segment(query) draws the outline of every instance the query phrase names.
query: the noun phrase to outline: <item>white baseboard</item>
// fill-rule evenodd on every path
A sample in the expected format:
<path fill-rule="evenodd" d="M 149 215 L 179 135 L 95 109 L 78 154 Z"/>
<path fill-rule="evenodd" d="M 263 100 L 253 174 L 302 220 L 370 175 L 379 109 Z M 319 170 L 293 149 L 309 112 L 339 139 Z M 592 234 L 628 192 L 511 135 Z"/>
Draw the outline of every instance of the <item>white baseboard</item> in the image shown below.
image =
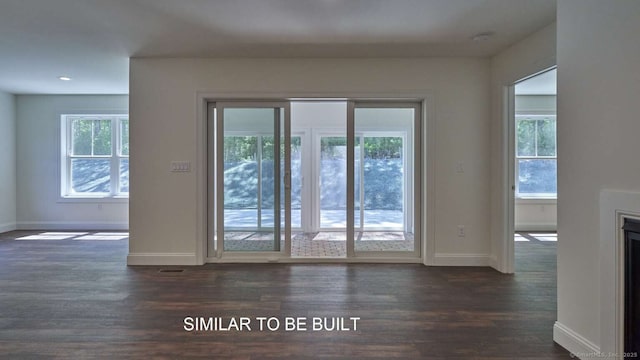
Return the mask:
<path fill-rule="evenodd" d="M 490 266 L 491 261 L 489 254 L 463 254 L 441 253 L 436 253 L 434 256 L 434 264 L 432 265 L 439 266 Z"/>
<path fill-rule="evenodd" d="M 0 224 L 0 233 L 2 233 L 12 231 L 17 229 L 17 225 L 14 221 L 13 223 L 10 223 Z"/>
<path fill-rule="evenodd" d="M 524 232 L 532 231 L 530 232 L 538 231 L 557 231 L 557 224 L 555 223 L 551 223 L 547 224 L 516 224 L 515 227 L 515 231 Z"/>
<path fill-rule="evenodd" d="M 86 230 L 84 231 L 93 230 L 128 230 L 130 225 L 126 222 L 73 222 L 51 221 L 40 222 L 32 221 L 21 221 L 17 223 L 17 229 L 24 230 Z"/>
<path fill-rule="evenodd" d="M 580 359 L 591 359 L 599 357 L 600 352 L 600 348 L 568 327 L 556 321 L 553 328 L 553 340 L 566 349 L 574 356 Z"/>
<path fill-rule="evenodd" d="M 202 262 L 197 261 L 196 254 L 194 253 L 130 253 L 127 257 L 127 265 L 203 265 Z"/>

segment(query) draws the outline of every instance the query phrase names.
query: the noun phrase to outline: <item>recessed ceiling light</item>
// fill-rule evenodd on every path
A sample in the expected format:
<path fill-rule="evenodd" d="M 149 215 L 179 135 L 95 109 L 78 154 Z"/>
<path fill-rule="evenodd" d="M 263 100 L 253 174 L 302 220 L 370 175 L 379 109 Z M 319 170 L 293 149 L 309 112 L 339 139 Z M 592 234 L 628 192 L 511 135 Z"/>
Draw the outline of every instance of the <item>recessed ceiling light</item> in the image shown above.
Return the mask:
<path fill-rule="evenodd" d="M 72 80 L 71 77 L 65 76 L 59 76 L 58 79 L 64 81 L 68 81 Z"/>
<path fill-rule="evenodd" d="M 471 38 L 474 41 L 485 41 L 491 38 L 494 34 L 493 32 L 483 32 L 475 35 Z"/>

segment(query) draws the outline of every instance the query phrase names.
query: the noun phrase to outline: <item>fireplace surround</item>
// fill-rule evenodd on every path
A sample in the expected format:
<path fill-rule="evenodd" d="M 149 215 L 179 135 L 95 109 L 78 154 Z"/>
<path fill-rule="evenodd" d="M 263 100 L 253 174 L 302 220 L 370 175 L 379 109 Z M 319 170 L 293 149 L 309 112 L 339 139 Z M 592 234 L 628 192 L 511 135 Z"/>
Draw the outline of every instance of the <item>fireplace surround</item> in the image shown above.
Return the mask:
<path fill-rule="evenodd" d="M 625 218 L 623 229 L 624 231 L 624 331 L 623 335 L 624 347 L 624 353 L 636 353 L 640 352 L 640 221 L 629 218 Z"/>
<path fill-rule="evenodd" d="M 625 244 L 625 232 L 623 228 L 626 221 L 640 221 L 640 193 L 616 190 L 603 190 L 600 195 L 600 344 L 595 349 L 601 353 L 610 354 L 624 354 L 625 350 L 624 336 L 625 332 Z"/>

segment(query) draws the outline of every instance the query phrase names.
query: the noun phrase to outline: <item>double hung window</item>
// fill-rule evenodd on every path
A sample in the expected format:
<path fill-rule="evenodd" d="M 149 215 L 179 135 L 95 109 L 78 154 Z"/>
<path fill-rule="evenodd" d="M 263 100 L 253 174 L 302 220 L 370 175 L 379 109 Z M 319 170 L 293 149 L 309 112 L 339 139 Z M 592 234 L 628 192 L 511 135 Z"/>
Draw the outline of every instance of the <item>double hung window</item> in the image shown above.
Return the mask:
<path fill-rule="evenodd" d="M 128 197 L 129 191 L 129 122 L 128 115 L 95 115 L 62 115 L 61 168 L 61 197 L 66 198 L 103 198 Z"/>
<path fill-rule="evenodd" d="M 557 198 L 557 168 L 556 115 L 516 115 L 516 131 L 517 187 L 516 195 L 520 198 Z"/>

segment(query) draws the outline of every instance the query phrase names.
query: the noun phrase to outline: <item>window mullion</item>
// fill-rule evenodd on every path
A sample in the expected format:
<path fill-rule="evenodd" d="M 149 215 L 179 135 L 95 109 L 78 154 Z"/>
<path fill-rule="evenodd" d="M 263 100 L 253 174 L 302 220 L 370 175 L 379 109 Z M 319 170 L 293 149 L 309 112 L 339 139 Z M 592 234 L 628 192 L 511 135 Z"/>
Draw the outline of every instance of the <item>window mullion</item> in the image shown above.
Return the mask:
<path fill-rule="evenodd" d="M 262 161 L 263 157 L 262 148 L 262 135 L 256 135 L 256 150 L 257 172 L 257 228 L 261 230 L 262 228 Z M 275 211 L 274 213 L 274 219 L 275 217 Z M 274 221 L 274 227 L 276 226 Z"/>
<path fill-rule="evenodd" d="M 364 166 L 365 154 L 364 145 L 365 137 L 363 133 L 360 137 L 360 144 L 359 148 L 360 154 L 359 159 L 360 165 L 359 174 L 359 195 L 360 221 L 358 225 L 358 229 L 362 231 L 364 228 L 364 216 L 365 218 L 364 210 L 365 212 L 364 205 Z"/>
<path fill-rule="evenodd" d="M 534 122 L 535 126 L 535 130 L 533 133 L 533 139 L 534 153 L 536 156 L 537 158 L 538 154 L 538 130 L 540 122 L 540 120 L 537 120 Z"/>
<path fill-rule="evenodd" d="M 72 186 L 71 156 L 73 153 L 73 118 L 66 118 L 66 131 L 67 137 L 65 147 L 66 145 L 66 156 L 65 163 L 66 161 L 65 176 L 65 195 L 71 194 Z"/>
<path fill-rule="evenodd" d="M 112 118 L 110 122 L 111 130 L 111 157 L 110 161 L 111 165 L 110 177 L 111 191 L 111 196 L 119 194 L 119 181 L 117 181 L 119 170 L 118 157 L 117 134 L 119 125 L 117 119 Z"/>

